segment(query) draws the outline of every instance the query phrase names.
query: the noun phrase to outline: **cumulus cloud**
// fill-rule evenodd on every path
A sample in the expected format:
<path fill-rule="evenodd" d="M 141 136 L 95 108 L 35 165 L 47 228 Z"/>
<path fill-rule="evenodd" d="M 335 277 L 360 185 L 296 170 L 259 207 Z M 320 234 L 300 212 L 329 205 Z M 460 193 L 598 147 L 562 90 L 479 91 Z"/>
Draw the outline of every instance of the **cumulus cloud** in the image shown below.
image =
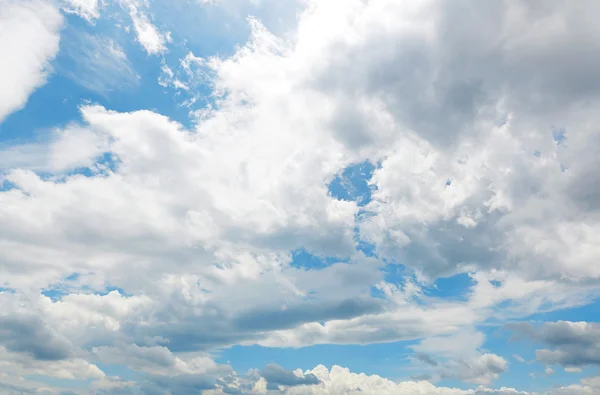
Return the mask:
<path fill-rule="evenodd" d="M 427 337 L 411 348 L 416 351 L 414 358 L 430 367 L 430 380 L 449 379 L 454 379 L 477 384 L 490 384 L 508 369 L 508 362 L 501 356 L 481 350 L 485 336 L 471 328 L 466 328 L 450 335 Z"/>
<path fill-rule="evenodd" d="M 571 385 L 558 387 L 551 390 L 546 393 L 546 395 L 580 395 L 595 394 L 600 391 L 600 377 L 597 376 L 595 377 L 584 378 L 580 380 L 580 383 Z"/>
<path fill-rule="evenodd" d="M 467 360 L 460 360 L 451 362 L 442 370 L 440 374 L 442 378 L 451 378 L 478 384 L 489 384 L 499 378 L 500 374 L 504 373 L 508 369 L 508 364 L 506 360 L 500 356 L 490 353 L 485 353 Z"/>
<path fill-rule="evenodd" d="M 304 373 L 314 375 L 321 383 L 311 386 L 289 387 L 282 393 L 289 394 L 315 394 L 340 394 L 393 395 L 413 395 L 417 394 L 422 395 L 503 395 L 513 394 L 526 395 L 526 393 L 507 388 L 496 390 L 480 387 L 475 390 L 463 390 L 454 388 L 438 387 L 426 381 L 415 382 L 411 381 L 395 382 L 376 375 L 369 375 L 353 373 L 349 369 L 334 365 L 330 370 L 321 365 Z"/>
<path fill-rule="evenodd" d="M 521 323 L 508 325 L 510 328 L 519 334 L 552 347 L 552 349 L 540 349 L 536 350 L 536 359 L 542 363 L 551 364 L 559 364 L 565 367 L 572 368 L 588 365 L 600 365 L 600 325 L 596 323 L 561 321 L 556 322 L 547 322 L 538 327 L 530 323 Z"/>
<path fill-rule="evenodd" d="M 465 3 L 330 0 L 306 2 L 293 31 L 277 37 L 256 18 L 248 18 L 250 38 L 229 56 L 184 56 L 176 73 L 163 61 L 160 83 L 196 94 L 199 85 L 211 87 L 211 106 L 195 109 L 195 124 L 188 128 L 153 110 L 122 112 L 91 103 L 81 107 L 81 121 L 60 128 L 46 141 L 2 148 L 0 203 L 0 255 L 3 278 L 1 300 L 7 307 L 0 342 L 4 349 L 57 376 L 71 368 L 107 387 L 129 388 L 128 384 L 105 377 L 92 362 L 122 364 L 145 374 L 142 391 L 189 393 L 210 390 L 270 391 L 283 386 L 288 394 L 516 394 L 514 389 L 449 389 L 426 382 L 399 382 L 320 366 L 304 374 L 269 365 L 250 386 L 233 385 L 240 379 L 205 353 L 233 345 L 297 347 L 319 344 L 366 344 L 419 339 L 413 349 L 435 377 L 488 385 L 508 368 L 504 357 L 484 349 L 485 336 L 474 327 L 495 320 L 520 319 L 536 312 L 584 304 L 597 295 L 600 219 L 597 202 L 598 134 L 598 56 L 597 3 L 554 2 L 541 6 L 522 1 Z M 0 36 L 0 44 L 9 55 L 4 111 L 0 103 L 0 118 L 22 106 L 33 89 L 43 83 L 48 61 L 56 54 L 61 16 L 50 4 L 32 1 L 6 3 L 0 15 L 27 43 L 12 51 L 12 38 Z M 125 53 L 113 39 L 83 36 L 64 46 L 78 66 L 75 79 L 86 88 L 103 94 L 133 83 L 136 75 Z M 539 332 L 525 325 L 521 331 L 553 348 L 537 352 L 538 360 L 571 368 L 598 363 L 594 324 L 561 323 Z M 140 44 L 149 55 L 165 54 L 171 36 L 157 27 L 146 1 L 121 0 Z M 327 186 L 347 168 L 365 162 L 372 164 L 371 200 L 337 199 Z M 460 301 L 429 296 L 422 291 L 434 278 L 467 272 L 471 282 Z M 333 261 L 319 269 L 292 266 L 293 252 L 300 249 Z M 398 262 L 409 269 L 399 282 L 391 280 L 381 269 Z M 96 3 L 71 2 L 91 21 Z M 372 244 L 373 254 L 356 247 Z M 29 316 L 14 306 L 28 306 Z"/>
<path fill-rule="evenodd" d="M 58 53 L 60 36 L 59 31 L 62 25 L 63 19 L 59 11 L 52 2 L 33 0 L 6 0 L 0 9 L 0 23 L 3 27 L 0 32 L 0 48 L 3 60 L 0 66 L 0 83 L 3 87 L 0 96 L 0 121 L 14 111 L 22 108 L 33 91 L 45 83 L 49 73 L 52 69 L 50 62 Z"/>

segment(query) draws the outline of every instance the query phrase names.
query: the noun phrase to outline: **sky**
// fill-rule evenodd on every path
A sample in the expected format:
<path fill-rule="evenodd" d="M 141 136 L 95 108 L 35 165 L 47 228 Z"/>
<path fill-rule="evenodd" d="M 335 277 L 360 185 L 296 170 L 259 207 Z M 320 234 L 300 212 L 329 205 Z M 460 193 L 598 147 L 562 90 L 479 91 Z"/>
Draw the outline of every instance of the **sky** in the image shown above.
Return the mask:
<path fill-rule="evenodd" d="M 0 0 L 0 345 L 0 394 L 124 395 L 253 394 L 276 395 L 600 395 L 600 112 L 600 3 L 596 1 L 455 0 Z"/>

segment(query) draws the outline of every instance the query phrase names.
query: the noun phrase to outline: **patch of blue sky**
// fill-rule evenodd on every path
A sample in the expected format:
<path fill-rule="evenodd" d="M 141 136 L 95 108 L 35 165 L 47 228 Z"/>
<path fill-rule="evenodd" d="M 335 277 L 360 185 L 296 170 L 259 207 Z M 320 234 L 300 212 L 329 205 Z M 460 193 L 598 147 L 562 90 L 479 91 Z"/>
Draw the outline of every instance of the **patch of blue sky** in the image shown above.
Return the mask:
<path fill-rule="evenodd" d="M 55 285 L 45 289 L 41 293 L 45 296 L 49 298 L 54 302 L 60 301 L 62 297 L 73 293 L 88 293 L 97 295 L 104 296 L 114 291 L 118 291 L 122 296 L 126 297 L 130 297 L 131 295 L 126 293 L 122 288 L 110 286 L 106 287 L 102 291 L 93 290 L 87 286 L 83 286 L 75 289 L 75 288 L 66 287 L 63 285 Z"/>
<path fill-rule="evenodd" d="M 38 138 L 40 134 L 47 134 L 55 127 L 75 121 L 81 121 L 81 116 L 79 109 L 80 101 L 73 102 L 73 97 L 79 97 L 78 93 L 86 97 L 89 93 L 65 77 L 55 74 L 50 77 L 47 84 L 37 89 L 31 94 L 25 107 L 9 115 L 0 125 L 0 142 L 20 143 Z"/>
<path fill-rule="evenodd" d="M 552 130 L 552 136 L 557 145 L 561 145 L 566 139 L 566 132 L 564 128 L 556 128 Z"/>
<path fill-rule="evenodd" d="M 328 190 L 332 197 L 340 200 L 355 201 L 359 207 L 363 207 L 371 201 L 373 186 L 369 185 L 369 181 L 372 177 L 373 173 L 379 164 L 374 164 L 368 161 L 352 165 L 344 169 L 338 174 L 334 178 L 328 185 Z M 292 252 L 293 260 L 292 265 L 297 267 L 314 268 L 323 268 L 340 261 L 345 262 L 348 260 L 340 260 L 339 258 L 323 257 L 314 256 L 303 249 L 300 249 Z M 356 250 L 361 252 L 367 256 L 371 257 L 375 256 L 375 246 L 360 239 L 358 226 L 354 230 L 356 246 Z M 356 217 L 360 221 L 372 214 L 362 208 Z"/>
<path fill-rule="evenodd" d="M 41 294 L 49 298 L 54 302 L 61 300 L 63 296 L 73 293 L 87 293 L 104 296 L 115 290 L 125 297 L 130 297 L 131 295 L 121 288 L 109 285 L 100 290 L 95 290 L 86 285 L 79 285 L 77 281 L 78 281 L 81 275 L 78 273 L 73 273 L 64 278 L 59 282 L 48 287 L 42 290 Z"/>
<path fill-rule="evenodd" d="M 336 199 L 350 201 L 356 201 L 359 206 L 364 206 L 370 202 L 373 188 L 375 188 L 368 183 L 377 167 L 369 162 L 364 162 L 353 165 L 346 168 L 334 178 L 328 186 L 330 194 Z"/>
<path fill-rule="evenodd" d="M 395 264 L 388 264 L 380 270 L 384 273 L 384 281 L 395 284 L 403 284 L 407 277 L 414 278 L 412 271 L 403 265 Z"/>
<path fill-rule="evenodd" d="M 420 284 L 423 296 L 443 299 L 449 301 L 466 301 L 469 296 L 471 288 L 476 282 L 466 273 L 461 273 L 449 277 L 439 278 L 435 279 L 433 283 L 429 284 L 425 283 Z M 401 264 L 388 264 L 381 270 L 385 273 L 384 280 L 389 283 L 401 286 L 405 284 L 407 280 L 418 282 L 417 278 L 412 270 Z M 381 294 L 378 291 L 374 291 L 376 296 Z"/>
<path fill-rule="evenodd" d="M 388 283 L 396 286 L 402 289 L 408 282 L 416 283 L 418 282 L 414 272 L 406 266 L 399 264 L 387 264 L 380 270 L 384 275 L 383 280 Z M 372 297 L 383 299 L 387 299 L 387 296 L 377 286 L 372 286 L 370 293 Z M 412 301 L 419 304 L 424 302 L 418 298 L 416 298 Z"/>
<path fill-rule="evenodd" d="M 0 192 L 3 192 L 11 190 L 16 188 L 16 185 L 8 180 L 4 179 L 1 178 L 3 176 L 0 174 Z"/>
<path fill-rule="evenodd" d="M 293 370 L 299 368 L 303 370 L 311 369 L 320 364 L 330 368 L 334 365 L 346 367 L 355 372 L 363 372 L 367 374 L 376 374 L 393 379 L 407 379 L 413 374 L 418 374 L 417 370 L 411 371 L 412 360 L 408 357 L 414 353 L 408 347 L 417 343 L 416 341 L 404 341 L 400 342 L 363 345 L 341 345 L 329 344 L 298 348 L 271 348 L 259 346 L 235 346 L 221 350 L 215 355 L 217 362 L 222 363 L 229 363 L 237 371 L 241 372 L 271 363 L 275 363 L 287 369 Z"/>
<path fill-rule="evenodd" d="M 80 274 L 78 273 L 72 273 L 72 274 L 66 277 L 65 278 L 66 281 L 75 281 L 80 278 Z"/>
<path fill-rule="evenodd" d="M 46 289 L 42 290 L 41 294 L 46 297 L 50 298 L 52 302 L 56 302 L 61 300 L 63 296 L 67 295 L 71 292 L 64 289 L 51 287 L 51 288 Z"/>
<path fill-rule="evenodd" d="M 600 322 L 600 299 L 595 299 L 592 303 L 570 308 L 553 310 L 544 312 L 539 312 L 528 317 L 529 320 L 542 322 L 563 320 L 564 321 L 568 321 L 577 322 L 581 321 L 594 322 Z"/>
<path fill-rule="evenodd" d="M 199 7 L 197 2 L 185 0 L 174 0 L 166 2 L 162 0 L 149 0 L 150 6 L 158 20 L 158 27 L 170 31 L 174 42 L 183 41 L 194 53 L 228 55 L 232 54 L 237 46 L 246 43 L 250 32 L 250 28 L 247 22 L 248 15 L 260 16 L 261 23 L 271 32 L 278 37 L 284 35 L 293 29 L 297 22 L 297 12 L 301 10 L 296 0 L 280 0 L 276 2 L 251 1 L 226 4 L 222 3 L 217 6 L 206 5 Z"/>
<path fill-rule="evenodd" d="M 232 16 L 220 7 L 208 8 L 198 7 L 192 3 L 185 4 L 176 1 L 168 4 L 161 1 L 156 4 L 156 9 L 162 10 L 161 19 L 165 26 L 171 33 L 175 43 L 182 42 L 186 50 L 203 57 L 214 56 L 227 57 L 232 55 L 235 51 L 236 47 L 245 43 L 249 37 L 250 31 L 249 25 L 245 23 L 235 24 L 235 28 L 228 24 L 227 20 L 231 20 Z M 180 7 L 186 7 L 188 12 L 183 13 L 173 12 L 175 4 Z M 194 30 L 194 34 L 187 34 L 188 30 Z M 211 40 L 206 40 L 206 36 L 210 36 Z"/>
<path fill-rule="evenodd" d="M 320 257 L 312 254 L 305 249 L 301 248 L 293 251 L 291 255 L 292 255 L 292 259 L 291 266 L 298 268 L 308 269 L 306 270 L 322 269 L 332 265 L 336 263 L 343 262 L 349 262 L 349 259 L 340 258 L 332 257 Z"/>
<path fill-rule="evenodd" d="M 129 293 L 128 293 L 123 289 L 119 287 L 109 285 L 104 288 L 104 290 L 95 292 L 93 293 L 102 296 L 104 296 L 112 292 L 117 291 L 122 296 L 126 297 L 130 297 L 133 295 Z"/>
<path fill-rule="evenodd" d="M 76 284 L 75 282 L 79 279 L 80 275 L 79 273 L 73 273 L 68 276 L 64 278 L 61 282 L 52 285 L 47 288 L 43 289 L 41 293 L 45 296 L 50 298 L 54 302 L 61 300 L 62 296 L 67 295 L 72 292 L 75 287 L 76 289 Z"/>
<path fill-rule="evenodd" d="M 358 251 L 362 252 L 365 256 L 369 257 L 373 257 L 376 256 L 376 249 L 375 245 L 359 239 L 356 239 L 356 243 L 355 248 Z"/>
<path fill-rule="evenodd" d="M 99 104 L 114 111 L 127 112 L 144 109 L 152 109 L 190 128 L 193 124 L 193 120 L 190 116 L 190 108 L 180 105 L 181 98 L 176 97 L 173 90 L 164 88 L 158 84 L 162 62 L 165 58 L 169 63 L 178 65 L 180 59 L 186 55 L 189 49 L 172 45 L 163 57 L 147 55 L 139 44 L 135 42 L 133 35 L 119 38 L 119 31 L 114 25 L 101 19 L 93 26 L 73 15 L 67 15 L 67 27 L 62 36 L 61 49 L 53 63 L 54 72 L 50 75 L 46 84 L 37 89 L 31 94 L 25 107 L 9 115 L 0 125 L 0 142 L 18 143 L 45 137 L 52 129 L 74 122 L 82 122 L 79 106 L 88 103 Z M 77 48 L 81 47 L 81 36 L 87 34 L 91 37 L 108 36 L 121 46 L 131 65 L 131 70 L 124 70 L 128 73 L 134 72 L 141 79 L 138 84 L 121 84 L 122 88 L 99 92 L 95 87 L 107 81 L 89 81 L 89 73 L 86 73 L 86 61 L 83 57 L 93 55 L 93 53 L 77 53 Z M 210 88 L 198 86 L 196 94 L 210 99 Z M 200 101 L 196 105 L 201 106 L 207 104 Z M 101 78 L 101 73 L 97 73 L 95 77 Z"/>
<path fill-rule="evenodd" d="M 424 295 L 438 298 L 442 298 L 446 300 L 466 301 L 471 287 L 477 283 L 470 277 L 468 273 L 460 273 L 450 277 L 440 278 L 436 279 L 431 285 L 423 286 Z"/>

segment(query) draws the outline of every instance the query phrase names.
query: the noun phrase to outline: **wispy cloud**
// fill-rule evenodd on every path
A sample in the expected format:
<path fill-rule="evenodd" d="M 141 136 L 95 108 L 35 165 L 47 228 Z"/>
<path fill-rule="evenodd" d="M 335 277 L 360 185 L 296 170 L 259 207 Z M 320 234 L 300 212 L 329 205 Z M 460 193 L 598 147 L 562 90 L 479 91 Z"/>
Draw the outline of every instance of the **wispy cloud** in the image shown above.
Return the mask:
<path fill-rule="evenodd" d="M 122 47 L 111 39 L 102 36 L 92 35 L 76 29 L 70 29 L 66 32 L 70 39 L 65 42 L 58 67 L 60 71 L 78 84 L 91 91 L 106 96 L 111 92 L 129 89 L 137 86 L 140 82 L 140 78 L 134 69 Z"/>

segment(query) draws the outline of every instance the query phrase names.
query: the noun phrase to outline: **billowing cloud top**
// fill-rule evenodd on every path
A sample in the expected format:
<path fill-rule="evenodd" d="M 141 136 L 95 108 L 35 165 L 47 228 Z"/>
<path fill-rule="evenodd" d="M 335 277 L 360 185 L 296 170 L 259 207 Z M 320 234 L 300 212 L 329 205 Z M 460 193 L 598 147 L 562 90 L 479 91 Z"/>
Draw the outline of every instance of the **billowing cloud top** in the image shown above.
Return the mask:
<path fill-rule="evenodd" d="M 596 323 L 600 277 L 600 132 L 597 109 L 600 98 L 600 30 L 596 21 L 600 4 L 593 1 L 503 1 L 283 0 L 159 1 L 143 0 L 0 0 L 0 81 L 0 392 L 70 394 L 301 394 L 540 395 L 600 393 L 600 329 Z"/>

